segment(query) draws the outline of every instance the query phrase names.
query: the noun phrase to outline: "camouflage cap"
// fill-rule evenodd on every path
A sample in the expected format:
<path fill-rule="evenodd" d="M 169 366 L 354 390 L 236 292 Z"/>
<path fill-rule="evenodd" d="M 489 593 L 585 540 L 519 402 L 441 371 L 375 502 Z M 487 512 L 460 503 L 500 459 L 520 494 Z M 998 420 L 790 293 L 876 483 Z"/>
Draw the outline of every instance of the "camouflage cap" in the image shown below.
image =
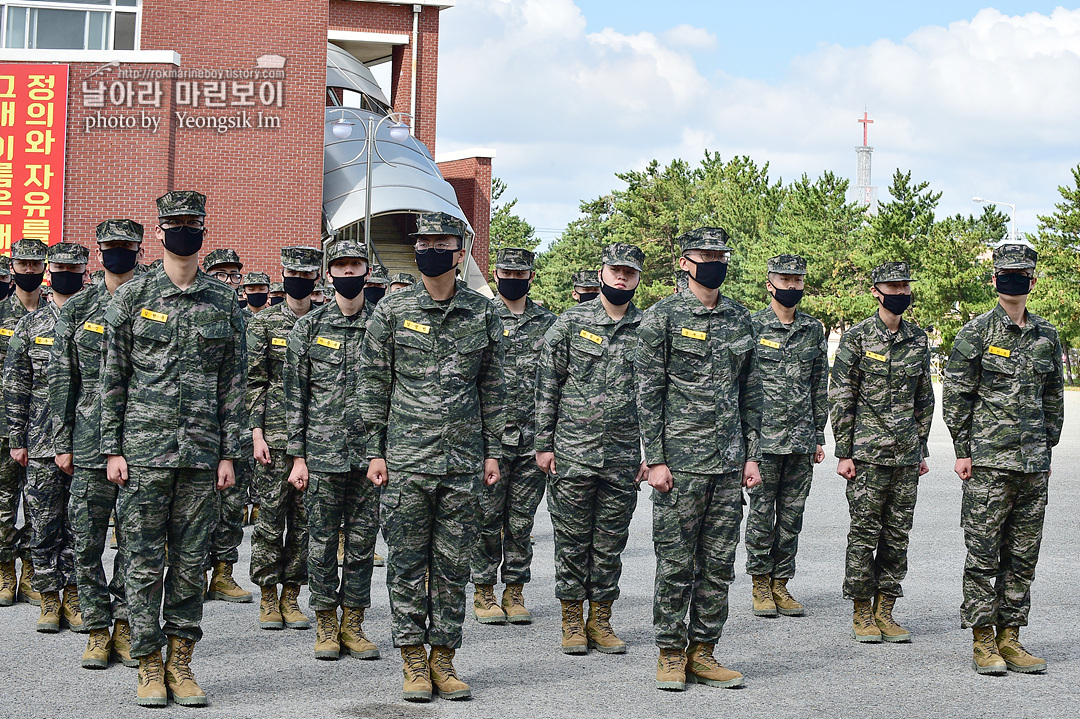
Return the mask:
<path fill-rule="evenodd" d="M 322 269 L 323 253 L 321 249 L 299 246 L 281 248 L 281 263 L 283 268 L 299 272 L 305 272 L 318 271 Z"/>
<path fill-rule="evenodd" d="M 1025 242 L 1001 242 L 993 249 L 993 269 L 1035 269 L 1038 257 L 1038 253 L 1031 245 Z"/>
<path fill-rule="evenodd" d="M 269 292 L 270 294 L 279 293 L 284 293 L 283 282 L 272 282 L 270 285 Z"/>
<path fill-rule="evenodd" d="M 513 271 L 532 271 L 535 257 L 534 253 L 524 248 L 500 248 L 497 253 L 495 268 Z"/>
<path fill-rule="evenodd" d="M 325 258 L 327 266 L 338 259 L 345 258 L 358 258 L 368 260 L 367 252 L 363 244 L 351 239 L 338 239 L 326 246 L 325 254 Z"/>
<path fill-rule="evenodd" d="M 417 215 L 417 229 L 412 236 L 431 235 L 453 235 L 465 239 L 467 230 L 465 223 L 460 219 L 443 212 L 434 212 Z"/>
<path fill-rule="evenodd" d="M 261 272 L 251 272 L 246 275 L 241 285 L 243 286 L 270 285 L 270 280 L 268 274 Z"/>
<path fill-rule="evenodd" d="M 624 266 L 632 268 L 640 272 L 644 262 L 644 254 L 642 250 L 634 245 L 626 243 L 612 243 L 605 247 L 602 253 L 602 264 L 612 266 Z"/>
<path fill-rule="evenodd" d="M 701 227 L 685 233 L 677 238 L 677 242 L 680 248 L 680 252 L 684 254 L 690 250 L 695 249 L 710 251 L 732 251 L 732 248 L 728 245 L 729 235 L 724 229 L 716 227 Z"/>
<path fill-rule="evenodd" d="M 99 223 L 96 228 L 96 239 L 98 243 L 110 241 L 133 241 L 139 243 L 143 242 L 144 232 L 144 227 L 139 223 L 129 219 L 110 219 Z"/>
<path fill-rule="evenodd" d="M 767 262 L 767 272 L 770 273 L 792 275 L 807 275 L 807 264 L 806 259 L 798 255 L 788 254 L 781 254 L 770 258 Z"/>
<path fill-rule="evenodd" d="M 599 270 L 586 270 L 582 271 L 573 272 L 571 281 L 573 287 L 592 288 L 598 288 L 601 286 L 598 278 Z"/>
<path fill-rule="evenodd" d="M 0 276 L 9 276 L 11 273 L 10 267 L 11 261 L 9 256 L 5 255 L 0 255 Z"/>
<path fill-rule="evenodd" d="M 873 284 L 892 282 L 915 281 L 911 276 L 908 263 L 904 262 L 886 262 L 873 269 L 871 277 Z"/>
<path fill-rule="evenodd" d="M 156 200 L 159 218 L 190 215 L 195 216 L 205 216 L 206 195 L 193 191 L 170 191 Z"/>
<path fill-rule="evenodd" d="M 370 273 L 366 281 L 366 285 L 387 286 L 391 283 L 390 282 L 388 271 L 385 266 L 379 265 L 373 265 Z"/>
<path fill-rule="evenodd" d="M 32 238 L 24 238 L 12 244 L 11 249 L 11 260 L 43 261 L 47 258 L 48 245 L 40 239 Z"/>
<path fill-rule="evenodd" d="M 397 273 L 390 278 L 390 284 L 401 284 L 412 285 L 416 283 L 415 277 L 409 273 Z"/>
<path fill-rule="evenodd" d="M 86 264 L 89 260 L 89 250 L 85 247 L 76 243 L 66 242 L 60 242 L 48 247 L 47 258 L 50 263 L 81 264 Z"/>
<path fill-rule="evenodd" d="M 689 289 L 689 273 L 681 269 L 675 270 L 675 286 L 679 291 L 683 291 Z"/>
<path fill-rule="evenodd" d="M 210 252 L 204 257 L 203 264 L 204 271 L 208 271 L 212 268 L 220 265 L 229 264 L 236 265 L 241 269 L 243 266 L 238 255 L 234 250 L 227 248 L 218 248 Z"/>

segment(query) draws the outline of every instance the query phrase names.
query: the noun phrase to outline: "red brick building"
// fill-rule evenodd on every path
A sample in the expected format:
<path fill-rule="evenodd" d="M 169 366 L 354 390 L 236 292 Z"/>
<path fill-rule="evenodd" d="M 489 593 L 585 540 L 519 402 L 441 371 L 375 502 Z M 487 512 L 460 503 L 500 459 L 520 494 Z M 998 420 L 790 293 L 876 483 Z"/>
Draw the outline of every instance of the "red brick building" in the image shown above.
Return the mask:
<path fill-rule="evenodd" d="M 324 147 L 329 106 L 341 102 L 342 92 L 327 89 L 327 42 L 335 44 L 368 66 L 391 63 L 391 83 L 385 90 L 390 110 L 411 115 L 412 134 L 435 155 L 440 12 L 454 5 L 452 0 L 400 3 L 383 0 L 261 0 L 257 3 L 150 0 L 16 0 L 2 3 L 0 66 L 16 63 L 60 63 L 68 66 L 62 238 L 90 244 L 96 223 L 110 217 L 130 217 L 151 228 L 156 220 L 154 199 L 170 189 L 194 189 L 208 194 L 207 247 L 230 246 L 238 250 L 247 270 L 266 270 L 277 276 L 279 247 L 291 244 L 315 244 L 324 237 L 323 199 Z M 438 165 L 475 232 L 473 255 L 483 272 L 487 270 L 491 169 L 491 152 L 461 153 Z M 406 240 L 410 214 L 374 218 L 372 233 Z M 148 260 L 161 256 L 161 247 L 148 242 Z M 22 236 L 21 227 L 13 223 L 11 240 Z"/>

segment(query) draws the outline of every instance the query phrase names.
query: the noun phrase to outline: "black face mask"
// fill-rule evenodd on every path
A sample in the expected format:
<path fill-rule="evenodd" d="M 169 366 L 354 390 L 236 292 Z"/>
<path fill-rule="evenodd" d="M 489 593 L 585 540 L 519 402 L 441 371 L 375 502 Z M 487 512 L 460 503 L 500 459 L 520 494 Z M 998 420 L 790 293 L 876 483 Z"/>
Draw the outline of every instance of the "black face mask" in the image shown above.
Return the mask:
<path fill-rule="evenodd" d="M 912 295 L 904 294 L 890 295 L 886 294 L 882 294 L 881 305 L 888 311 L 896 315 L 900 315 L 912 305 Z"/>
<path fill-rule="evenodd" d="M 317 301 L 313 299 L 312 299 L 310 303 L 312 307 L 321 307 L 324 303 L 325 305 L 325 301 Z"/>
<path fill-rule="evenodd" d="M 186 257 L 197 254 L 202 247 L 204 230 L 185 227 L 164 229 L 164 245 L 167 250 L 177 256 Z"/>
<path fill-rule="evenodd" d="M 347 299 L 351 300 L 357 297 L 363 290 L 366 283 L 366 277 L 362 276 L 343 276 L 341 277 L 331 277 L 335 292 L 340 294 Z"/>
<path fill-rule="evenodd" d="M 454 269 L 456 255 L 459 250 L 448 250 L 440 253 L 434 249 L 415 252 L 415 259 L 418 270 L 426 277 L 438 277 Z"/>
<path fill-rule="evenodd" d="M 583 293 L 578 293 L 578 304 L 583 303 L 595 299 L 599 296 L 599 292 L 585 292 Z"/>
<path fill-rule="evenodd" d="M 606 299 L 612 304 L 617 306 L 621 306 L 630 302 L 637 288 L 628 290 L 615 288 L 602 283 L 601 291 Z"/>
<path fill-rule="evenodd" d="M 279 296 L 277 297 L 271 297 L 269 300 L 269 306 L 275 306 L 282 303 L 284 300 L 284 298 Z"/>
<path fill-rule="evenodd" d="M 50 273 L 50 282 L 54 292 L 60 295 L 68 296 L 73 295 L 82 289 L 84 281 L 84 273 L 65 271 L 54 271 Z"/>
<path fill-rule="evenodd" d="M 107 271 L 115 275 L 122 275 L 133 270 L 137 265 L 138 251 L 122 247 L 114 247 L 102 250 L 102 264 Z"/>
<path fill-rule="evenodd" d="M 528 293 L 530 279 L 520 279 L 498 278 L 497 282 L 499 294 L 506 299 L 510 301 L 515 301 L 520 299 Z"/>
<path fill-rule="evenodd" d="M 996 276 L 996 287 L 998 293 L 1011 296 L 1020 296 L 1028 294 L 1031 289 L 1031 278 L 1019 273 L 1004 273 Z"/>
<path fill-rule="evenodd" d="M 239 298 L 239 305 L 242 309 L 247 307 L 248 305 L 248 300 L 246 299 L 241 298 L 240 300 Z"/>
<path fill-rule="evenodd" d="M 366 286 L 363 291 L 365 298 L 365 302 L 374 306 L 386 295 L 386 288 L 382 286 Z"/>
<path fill-rule="evenodd" d="M 709 289 L 717 289 L 722 285 L 726 278 L 728 263 L 719 261 L 701 262 L 695 262 L 687 258 L 691 262 L 696 266 L 696 276 L 692 276 L 694 280 L 703 286 Z"/>
<path fill-rule="evenodd" d="M 14 283 L 21 289 L 26 292 L 32 292 L 40 287 L 44 277 L 44 272 L 39 273 L 13 273 Z"/>
<path fill-rule="evenodd" d="M 247 298 L 247 305 L 253 307 L 261 307 L 267 304 L 268 293 L 264 292 L 262 293 L 248 293 Z"/>
<path fill-rule="evenodd" d="M 795 307 L 801 300 L 805 291 L 801 289 L 774 289 L 773 298 L 784 307 L 791 308 Z"/>
<path fill-rule="evenodd" d="M 315 288 L 316 280 L 297 277 L 284 277 L 283 282 L 283 288 L 286 294 L 296 300 L 302 299 L 311 295 Z M 273 299 L 278 299 L 279 303 L 283 298 L 272 298 L 270 303 L 275 304 Z"/>
<path fill-rule="evenodd" d="M 14 285 L 9 283 L 0 283 L 0 300 L 5 299 L 10 296 L 13 291 Z"/>

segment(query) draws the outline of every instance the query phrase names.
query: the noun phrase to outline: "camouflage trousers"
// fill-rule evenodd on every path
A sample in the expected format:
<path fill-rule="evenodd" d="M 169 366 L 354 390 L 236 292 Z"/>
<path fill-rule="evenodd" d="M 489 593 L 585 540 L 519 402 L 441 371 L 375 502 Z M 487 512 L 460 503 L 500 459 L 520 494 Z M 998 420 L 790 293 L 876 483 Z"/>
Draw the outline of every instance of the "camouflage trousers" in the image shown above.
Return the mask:
<path fill-rule="evenodd" d="M 0 562 L 11 561 L 19 555 L 25 541 L 23 537 L 24 529 L 16 527 L 20 499 L 24 488 L 25 474 L 24 468 L 10 457 L 8 441 L 4 440 L 0 446 Z"/>
<path fill-rule="evenodd" d="M 364 608 L 370 606 L 370 591 L 376 537 L 379 529 L 379 500 L 377 488 L 367 479 L 366 468 L 354 468 L 344 473 L 311 473 L 305 499 L 308 518 L 309 544 L 308 550 L 309 606 L 313 611 L 331 610 L 337 607 Z M 339 529 L 344 532 L 344 558 L 339 579 L 337 557 Z"/>
<path fill-rule="evenodd" d="M 265 466 L 258 464 L 255 469 L 253 485 L 257 487 L 257 494 L 264 499 L 252 534 L 251 549 L 250 578 L 258 587 L 280 584 L 306 584 L 308 580 L 308 516 L 303 493 L 287 482 L 294 461 L 282 450 L 270 449 L 271 464 Z"/>
<path fill-rule="evenodd" d="M 57 592 L 76 583 L 73 552 L 74 538 L 68 515 L 68 505 L 71 476 L 61 471 L 51 459 L 36 459 L 30 458 L 26 470 L 25 501 L 26 522 L 30 527 L 29 554 L 36 570 L 31 587 L 38 592 Z"/>
<path fill-rule="evenodd" d="M 533 552 L 531 538 L 536 512 L 545 490 L 545 476 L 536 464 L 534 452 L 530 449 L 522 454 L 517 447 L 504 447 L 500 466 L 501 480 L 494 485 L 482 487 L 479 502 L 479 541 L 470 564 L 473 584 L 495 584 L 501 564 L 503 582 L 509 584 L 523 584 L 530 581 Z"/>
<path fill-rule="evenodd" d="M 856 461 L 856 478 L 847 482 L 847 496 L 850 518 L 843 594 L 846 599 L 871 599 L 879 592 L 888 596 L 903 597 L 901 583 L 907 572 L 907 550 L 917 496 L 918 478 L 918 465 L 893 467 Z"/>
<path fill-rule="evenodd" d="M 388 546 L 386 581 L 391 605 L 393 642 L 395 647 L 426 644 L 459 648 L 462 640 L 462 625 L 465 614 L 465 587 L 470 577 L 470 559 L 475 550 L 481 481 L 480 473 L 441 475 L 404 473 L 390 469 L 388 482 L 382 491 L 381 506 L 384 533 Z"/>
<path fill-rule="evenodd" d="M 233 462 L 236 482 L 234 486 L 219 492 L 219 515 L 211 535 L 207 563 L 208 569 L 218 562 L 234 565 L 238 560 L 238 548 L 244 539 L 243 520 L 248 487 L 252 477 L 246 457 Z"/>
<path fill-rule="evenodd" d="M 774 578 L 789 579 L 795 575 L 795 563 L 806 500 L 809 494 L 813 477 L 813 454 L 791 454 L 785 455 L 765 454 L 759 464 L 762 483 L 748 492 L 749 500 L 745 537 L 747 556 L 746 573 L 753 576 L 768 575 Z"/>
<path fill-rule="evenodd" d="M 1027 626 L 1030 607 L 1030 589 L 1039 555 L 1048 493 L 1048 472 L 1026 473 L 977 466 L 972 468 L 972 476 L 964 483 L 961 513 L 961 522 L 968 551 L 963 576 L 962 627 L 989 626 Z"/>
<path fill-rule="evenodd" d="M 661 648 L 684 649 L 689 641 L 714 644 L 719 640 L 728 616 L 728 591 L 734 576 L 734 562 L 742 516 L 742 471 L 717 474 L 674 473 L 674 486 L 667 494 L 653 490 L 653 537 L 656 559 L 653 616 L 656 645 Z M 689 625 L 685 620 L 689 612 Z"/>
<path fill-rule="evenodd" d="M 637 504 L 638 490 L 635 479 L 639 464 L 599 468 L 583 467 L 560 457 L 557 461 L 558 474 L 548 478 L 548 507 L 553 527 L 555 550 L 556 597 L 561 600 L 615 601 L 619 596 L 619 582 L 622 571 L 621 555 L 627 544 L 630 522 Z"/>
<path fill-rule="evenodd" d="M 107 480 L 105 469 L 89 469 L 76 466 L 71 485 L 68 513 L 74 537 L 74 558 L 79 597 L 85 626 L 88 630 L 109 628 L 114 620 L 128 620 L 123 572 L 124 560 L 124 537 L 118 520 L 117 527 L 118 549 L 114 557 L 111 583 L 107 582 L 102 560 L 107 544 L 110 517 L 116 505 L 119 486 Z"/>
<path fill-rule="evenodd" d="M 204 568 L 211 533 L 218 516 L 219 504 L 215 470 L 137 467 L 129 465 L 129 478 L 118 494 L 117 519 L 124 531 L 126 559 L 124 571 L 128 608 L 133 638 L 131 654 L 134 658 L 146 656 L 165 645 L 169 635 L 198 641 L 202 636 L 201 624 L 205 577 Z M 164 566 L 168 542 L 168 569 Z M 160 625 L 159 614 L 165 623 Z"/>

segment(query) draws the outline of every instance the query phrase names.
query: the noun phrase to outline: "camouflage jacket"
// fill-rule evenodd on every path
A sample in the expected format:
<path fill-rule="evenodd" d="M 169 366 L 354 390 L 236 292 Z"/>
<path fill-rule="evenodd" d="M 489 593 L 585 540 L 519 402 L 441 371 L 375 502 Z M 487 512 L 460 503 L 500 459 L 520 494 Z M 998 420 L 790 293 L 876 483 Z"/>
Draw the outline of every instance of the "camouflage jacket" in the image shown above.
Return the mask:
<path fill-rule="evenodd" d="M 639 331 L 640 340 L 637 353 L 638 405 L 647 464 L 666 464 L 673 470 L 708 474 L 741 471 L 746 461 L 759 461 L 762 402 L 762 384 L 755 361 L 755 342 L 748 310 L 721 294 L 715 309 L 708 308 L 691 292 L 680 292 L 664 298 L 646 312 Z"/>
<path fill-rule="evenodd" d="M 309 468 L 319 472 L 347 472 L 351 468 L 364 468 L 368 463 L 365 448 L 366 432 L 358 389 L 360 374 L 360 358 L 366 329 L 371 313 L 366 304 L 356 316 L 351 318 L 343 316 L 336 301 L 332 300 L 297 320 L 288 336 L 283 385 L 287 427 L 287 453 L 291 456 L 305 458 Z"/>
<path fill-rule="evenodd" d="M 243 322 L 234 291 L 199 270 L 191 287 L 180 291 L 160 267 L 133 279 L 117 290 L 105 314 L 105 359 L 102 377 L 101 454 L 124 456 L 130 465 L 147 467 L 215 469 L 220 459 L 241 460 L 241 434 L 245 431 L 244 400 Z"/>
<path fill-rule="evenodd" d="M 53 445 L 56 454 L 72 453 L 75 466 L 86 468 L 105 468 L 106 462 L 100 451 L 100 413 L 101 409 L 100 374 L 103 357 L 105 313 L 111 298 L 104 282 L 88 285 L 65 303 L 57 322 L 49 367 L 49 404 L 52 417 Z"/>
<path fill-rule="evenodd" d="M 1049 322 L 1029 312 L 1025 326 L 1020 329 L 998 304 L 995 309 L 976 318 L 964 326 L 954 341 L 953 350 L 944 374 L 943 416 L 953 438 L 957 458 L 971 458 L 974 465 L 1027 473 L 1049 471 L 1051 461 L 1051 449 L 1059 443 L 1064 414 L 1062 348 L 1057 331 Z"/>
<path fill-rule="evenodd" d="M 567 309 L 545 333 L 537 372 L 535 451 L 554 451 L 557 456 L 587 467 L 601 467 L 639 464 L 641 460 L 640 438 L 636 394 L 634 356 L 642 313 L 631 301 L 623 318 L 615 320 L 608 315 L 600 297 Z"/>
<path fill-rule="evenodd" d="M 929 455 L 927 447 L 935 400 L 931 382 L 929 346 L 925 331 L 903 319 L 894 336 L 876 313 L 869 318 L 851 327 L 842 337 L 833 365 L 829 393 L 831 421 L 836 444 L 835 456 L 887 466 L 904 466 L 916 464 Z"/>
<path fill-rule="evenodd" d="M 501 440 L 505 446 L 532 452 L 535 436 L 535 397 L 537 369 L 544 335 L 557 318 L 555 314 L 527 299 L 524 312 L 520 315 L 513 314 L 501 300 L 495 302 L 504 327 L 503 334 L 506 411 L 506 427 Z"/>
<path fill-rule="evenodd" d="M 505 423 L 502 327 L 495 304 L 459 282 L 452 298 L 443 304 L 432 299 L 422 281 L 413 286 L 385 296 L 375 308 L 364 345 L 361 385 L 362 414 L 369 428 L 368 456 L 385 458 L 391 471 L 439 474 L 480 474 L 484 459 L 500 459 Z"/>
<path fill-rule="evenodd" d="M 285 301 L 278 306 L 269 307 L 247 321 L 247 377 L 246 404 L 250 429 L 262 428 L 263 437 L 269 447 L 280 450 L 287 449 L 289 436 L 287 427 L 284 376 L 288 336 L 298 319 Z"/>
<path fill-rule="evenodd" d="M 16 295 L 14 294 L 0 302 L 0 367 L 3 367 L 6 358 L 9 342 L 14 333 L 15 326 L 21 319 L 29 313 Z M 3 430 L 0 434 L 3 446 L 7 446 L 8 439 L 7 435 L 6 402 L 0 402 L 0 426 Z M 43 305 L 46 301 L 42 295 L 39 306 Z"/>
<path fill-rule="evenodd" d="M 48 368 L 51 349 L 54 343 L 54 330 L 60 311 L 54 304 L 48 302 L 19 320 L 10 339 L 4 366 L 4 391 L 7 415 L 9 446 L 13 449 L 26 448 L 31 459 L 50 459 L 54 457 L 51 418 L 49 414 L 48 381 Z"/>
<path fill-rule="evenodd" d="M 781 322 L 770 305 L 750 316 L 757 340 L 756 348 L 757 366 L 762 382 L 764 393 L 761 433 L 761 452 L 771 454 L 810 454 L 826 442 L 824 432 L 828 419 L 828 347 L 821 321 L 796 309 L 794 321 L 789 327 Z"/>

